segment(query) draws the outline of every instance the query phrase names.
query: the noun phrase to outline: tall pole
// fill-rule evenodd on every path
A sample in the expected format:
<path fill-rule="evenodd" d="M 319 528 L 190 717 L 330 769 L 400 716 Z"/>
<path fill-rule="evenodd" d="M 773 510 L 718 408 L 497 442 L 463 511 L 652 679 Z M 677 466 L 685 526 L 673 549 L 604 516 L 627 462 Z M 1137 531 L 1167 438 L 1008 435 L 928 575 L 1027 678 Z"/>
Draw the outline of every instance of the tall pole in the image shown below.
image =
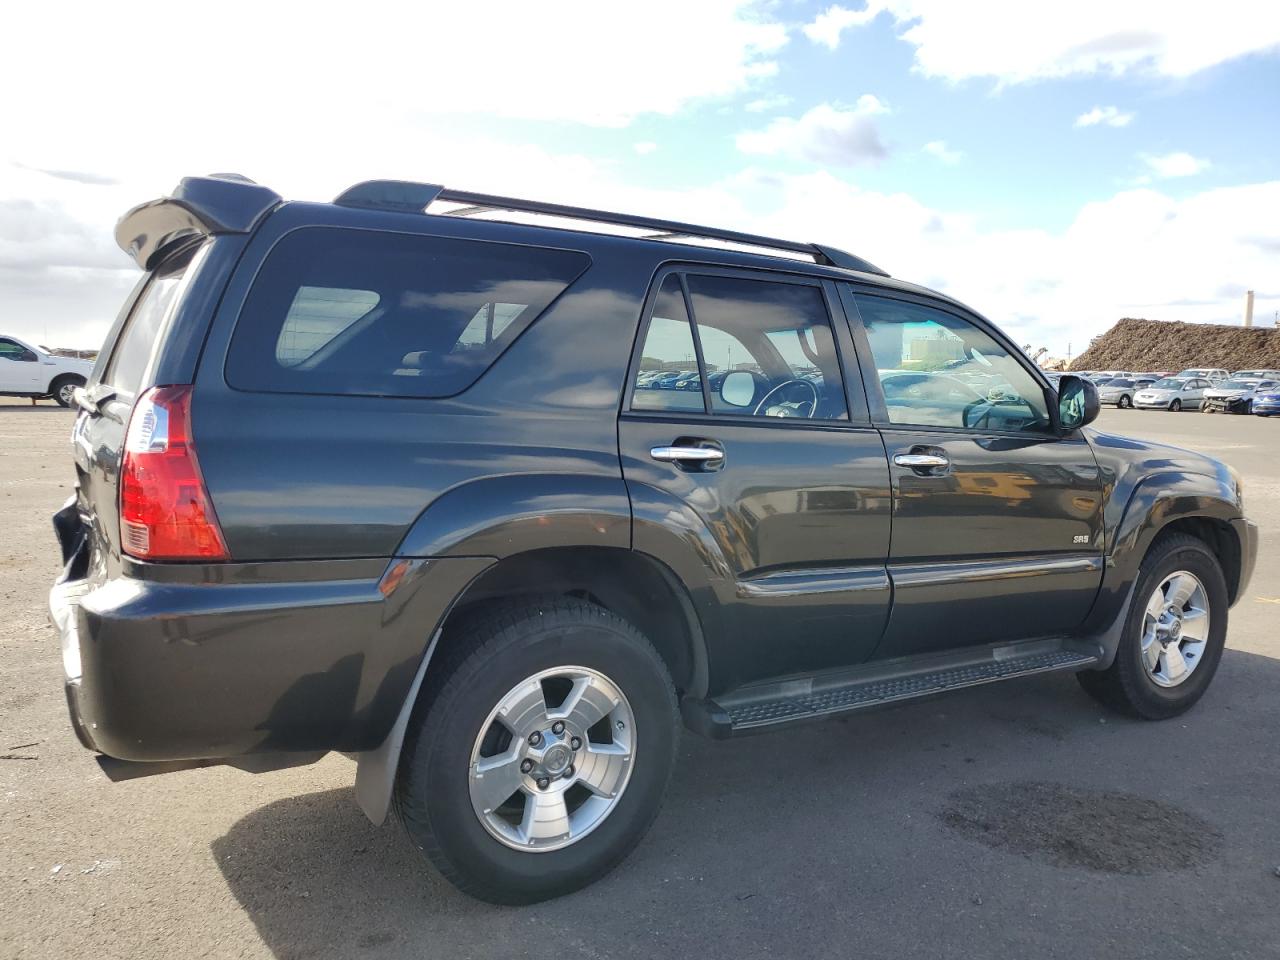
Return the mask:
<path fill-rule="evenodd" d="M 1245 297 L 1244 324 L 1246 328 L 1253 327 L 1254 290 L 1247 290 Z"/>

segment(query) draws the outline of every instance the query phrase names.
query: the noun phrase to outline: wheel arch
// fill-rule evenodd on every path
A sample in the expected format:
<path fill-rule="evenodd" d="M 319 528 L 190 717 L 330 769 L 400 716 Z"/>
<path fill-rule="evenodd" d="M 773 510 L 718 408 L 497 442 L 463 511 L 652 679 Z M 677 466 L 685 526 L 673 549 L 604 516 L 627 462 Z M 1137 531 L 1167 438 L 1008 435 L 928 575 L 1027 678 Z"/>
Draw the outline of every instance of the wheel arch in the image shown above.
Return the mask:
<path fill-rule="evenodd" d="M 83 386 L 87 381 L 87 377 L 77 373 L 69 371 L 65 371 L 54 374 L 49 380 L 45 394 L 52 396 L 60 382 L 66 380 L 72 380 L 79 381 L 79 384 Z"/>
<path fill-rule="evenodd" d="M 390 733 L 377 749 L 357 755 L 356 800 L 371 821 L 381 825 L 389 811 L 407 726 L 435 653 L 448 645 L 464 642 L 466 621 L 489 604 L 527 597 L 555 594 L 581 597 L 600 604 L 630 622 L 647 636 L 667 665 L 678 693 L 699 696 L 706 692 L 708 677 L 706 646 L 702 624 L 689 592 L 670 569 L 651 556 L 623 548 L 578 546 L 537 549 L 509 555 L 486 568 L 458 596 L 433 635 Z"/>

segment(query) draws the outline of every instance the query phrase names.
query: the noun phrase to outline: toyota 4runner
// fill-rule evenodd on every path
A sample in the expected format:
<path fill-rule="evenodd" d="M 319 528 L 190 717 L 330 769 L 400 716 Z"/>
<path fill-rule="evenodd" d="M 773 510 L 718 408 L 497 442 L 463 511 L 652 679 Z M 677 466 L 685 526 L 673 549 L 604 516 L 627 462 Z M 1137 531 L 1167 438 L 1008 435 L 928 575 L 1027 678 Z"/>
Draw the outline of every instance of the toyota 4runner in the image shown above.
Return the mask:
<path fill-rule="evenodd" d="M 682 727 L 713 738 L 733 737 L 1045 672 L 1075 671 L 1085 691 L 1108 706 L 1152 721 L 1182 714 L 1204 694 L 1222 655 L 1229 615 L 1254 567 L 1257 530 L 1243 518 L 1240 477 L 1208 456 L 1090 430 L 1099 400 L 1089 381 L 1065 375 L 1055 389 L 1009 338 L 971 309 L 831 247 L 411 183 L 364 182 L 327 204 L 287 203 L 265 186 L 229 176 L 192 179 L 122 218 L 116 239 L 147 273 L 120 313 L 78 404 L 72 441 L 78 490 L 53 519 L 66 565 L 51 594 L 74 730 L 113 780 L 216 763 L 267 771 L 341 751 L 357 758 L 356 800 L 376 823 L 394 807 L 416 846 L 461 890 L 495 902 L 529 902 L 565 893 L 603 875 L 639 841 L 660 808 Z"/>

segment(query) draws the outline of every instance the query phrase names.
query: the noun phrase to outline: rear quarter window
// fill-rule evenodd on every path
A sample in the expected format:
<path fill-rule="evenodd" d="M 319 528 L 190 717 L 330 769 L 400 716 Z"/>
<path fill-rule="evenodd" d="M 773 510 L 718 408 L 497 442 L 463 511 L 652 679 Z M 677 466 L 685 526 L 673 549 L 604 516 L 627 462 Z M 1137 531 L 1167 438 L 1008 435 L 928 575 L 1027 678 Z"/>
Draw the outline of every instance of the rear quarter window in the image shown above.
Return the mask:
<path fill-rule="evenodd" d="M 249 293 L 233 334 L 225 373 L 231 387 L 253 391 L 431 398 L 455 395 L 470 386 L 533 321 L 589 266 L 590 258 L 583 252 L 362 230 L 316 227 L 294 231 L 280 240 L 268 255 Z"/>

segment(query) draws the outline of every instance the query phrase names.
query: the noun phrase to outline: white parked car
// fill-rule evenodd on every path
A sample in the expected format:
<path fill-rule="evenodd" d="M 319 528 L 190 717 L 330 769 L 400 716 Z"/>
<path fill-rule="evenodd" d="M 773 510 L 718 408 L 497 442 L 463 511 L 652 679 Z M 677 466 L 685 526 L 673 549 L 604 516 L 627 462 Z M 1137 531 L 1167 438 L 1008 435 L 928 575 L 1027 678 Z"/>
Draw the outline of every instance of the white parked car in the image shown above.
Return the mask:
<path fill-rule="evenodd" d="M 11 336 L 0 336 L 0 395 L 27 397 L 38 399 L 52 398 L 62 406 L 70 406 L 75 388 L 83 386 L 93 367 L 93 361 L 56 356 Z"/>
<path fill-rule="evenodd" d="M 1162 378 L 1133 396 L 1133 406 L 1137 409 L 1165 409 L 1176 412 L 1182 410 L 1200 410 L 1205 391 L 1212 387 L 1212 383 L 1207 379 L 1199 377 L 1179 377 Z"/>
<path fill-rule="evenodd" d="M 1185 379 L 1192 378 L 1203 378 L 1215 383 L 1228 379 L 1229 375 L 1228 371 L 1222 368 L 1189 368 L 1176 374 L 1177 378 Z"/>

